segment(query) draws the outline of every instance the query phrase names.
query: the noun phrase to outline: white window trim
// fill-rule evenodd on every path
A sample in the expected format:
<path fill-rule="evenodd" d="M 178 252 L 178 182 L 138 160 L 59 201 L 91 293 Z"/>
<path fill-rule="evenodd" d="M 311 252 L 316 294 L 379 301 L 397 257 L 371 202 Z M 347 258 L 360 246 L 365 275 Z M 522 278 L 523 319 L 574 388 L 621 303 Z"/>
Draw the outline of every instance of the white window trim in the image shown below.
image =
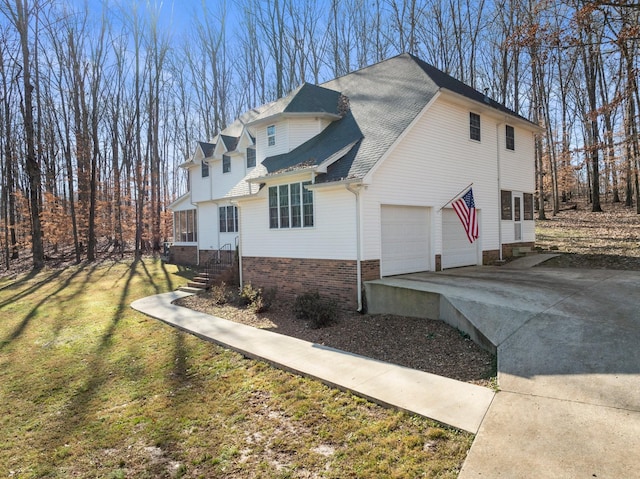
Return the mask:
<path fill-rule="evenodd" d="M 308 181 L 297 182 L 270 186 L 267 193 L 268 199 L 268 221 L 270 230 L 297 230 L 313 228 L 316 226 L 315 201 L 313 191 L 306 189 L 311 195 L 311 224 L 305 224 L 305 210 L 304 195 L 306 186 L 312 183 Z M 293 220 L 291 194 L 291 185 L 300 185 L 299 196 L 299 202 L 296 206 L 300 207 L 300 213 L 299 218 L 300 222 L 300 226 L 292 226 Z M 281 226 L 281 200 L 280 191 L 282 186 L 287 186 L 288 194 L 288 200 L 287 204 L 288 212 L 288 226 Z M 272 189 L 275 189 L 276 193 L 277 226 L 272 226 L 271 221 L 271 217 L 272 207 L 270 203 Z"/>
<path fill-rule="evenodd" d="M 508 151 L 515 151 L 515 129 L 512 125 L 506 124 L 505 127 L 505 149 Z M 509 141 L 509 136 L 507 135 L 507 131 L 510 127 L 513 134 L 512 136 L 513 144 L 513 148 L 509 148 L 508 139 Z"/>
<path fill-rule="evenodd" d="M 482 136 L 481 129 L 482 131 L 482 124 L 481 115 L 478 113 L 472 111 L 470 112 L 469 113 L 469 124 L 468 122 L 469 128 L 469 135 L 468 137 L 470 141 L 479 142 L 481 142 Z M 476 115 L 478 118 L 478 134 L 479 138 L 473 138 L 471 134 L 471 121 L 472 115 Z"/>
<path fill-rule="evenodd" d="M 269 125 L 266 130 L 267 134 L 267 146 L 271 147 L 276 145 L 276 126 L 275 124 L 273 125 Z"/>

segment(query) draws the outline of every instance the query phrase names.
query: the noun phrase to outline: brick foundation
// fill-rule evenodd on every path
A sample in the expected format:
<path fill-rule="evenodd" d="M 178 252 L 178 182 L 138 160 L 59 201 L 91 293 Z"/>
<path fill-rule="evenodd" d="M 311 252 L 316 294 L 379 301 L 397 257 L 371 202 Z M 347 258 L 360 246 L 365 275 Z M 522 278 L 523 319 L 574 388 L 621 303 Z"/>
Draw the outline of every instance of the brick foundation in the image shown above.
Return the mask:
<path fill-rule="evenodd" d="M 495 249 L 497 250 L 486 250 L 482 251 L 482 264 L 485 265 L 494 265 L 499 259 L 499 250 Z"/>
<path fill-rule="evenodd" d="M 242 257 L 243 284 L 251 283 L 254 287 L 277 288 L 277 295 L 282 298 L 293 299 L 298 295 L 303 293 L 317 291 L 336 300 L 341 307 L 354 310 L 357 306 L 357 261 L 342 260 Z M 362 261 L 362 281 L 380 278 L 380 265 L 378 260 Z"/>
<path fill-rule="evenodd" d="M 197 263 L 197 246 L 179 246 L 173 245 L 170 247 L 169 258 L 169 262 L 174 264 L 191 266 L 195 266 Z"/>

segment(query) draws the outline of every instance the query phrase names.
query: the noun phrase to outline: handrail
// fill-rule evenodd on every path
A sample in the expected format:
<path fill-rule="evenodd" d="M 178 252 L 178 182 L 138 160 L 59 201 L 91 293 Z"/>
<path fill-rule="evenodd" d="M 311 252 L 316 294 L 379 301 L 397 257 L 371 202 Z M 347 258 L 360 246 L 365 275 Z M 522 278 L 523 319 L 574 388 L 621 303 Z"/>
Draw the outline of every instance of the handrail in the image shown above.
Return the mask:
<path fill-rule="evenodd" d="M 209 274 L 210 281 L 222 270 L 226 269 L 233 264 L 233 249 L 231 243 L 226 243 L 219 248 L 205 264 L 205 272 Z"/>

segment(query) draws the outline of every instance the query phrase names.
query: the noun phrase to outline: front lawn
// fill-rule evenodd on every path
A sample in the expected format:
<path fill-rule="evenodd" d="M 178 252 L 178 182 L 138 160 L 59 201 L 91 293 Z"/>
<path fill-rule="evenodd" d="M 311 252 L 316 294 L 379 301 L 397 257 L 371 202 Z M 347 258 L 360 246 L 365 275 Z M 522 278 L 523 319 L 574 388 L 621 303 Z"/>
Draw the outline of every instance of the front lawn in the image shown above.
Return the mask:
<path fill-rule="evenodd" d="M 405 413 L 385 409 L 364 400 L 230 352 L 133 311 L 129 306 L 134 299 L 174 289 L 185 281 L 186 272 L 150 259 L 137 262 L 101 262 L 0 280 L 0 477 L 33 478 L 81 478 L 236 477 L 241 478 L 330 477 L 455 477 L 472 441 L 472 436 Z"/>

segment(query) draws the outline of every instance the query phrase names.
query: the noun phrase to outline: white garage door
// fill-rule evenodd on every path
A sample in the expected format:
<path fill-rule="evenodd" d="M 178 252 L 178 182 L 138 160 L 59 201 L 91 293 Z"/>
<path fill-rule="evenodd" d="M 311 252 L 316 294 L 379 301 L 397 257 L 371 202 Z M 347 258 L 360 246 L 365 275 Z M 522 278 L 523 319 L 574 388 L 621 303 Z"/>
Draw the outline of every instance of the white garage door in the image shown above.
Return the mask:
<path fill-rule="evenodd" d="M 381 209 L 381 230 L 382 234 L 381 243 L 381 275 L 386 276 L 430 270 L 429 219 L 429 208 L 419 207 L 383 205 Z"/>
<path fill-rule="evenodd" d="M 443 209 L 443 225 L 443 242 L 442 269 L 457 267 L 474 265 L 478 265 L 478 241 L 470 243 L 461 222 L 453 209 Z"/>

